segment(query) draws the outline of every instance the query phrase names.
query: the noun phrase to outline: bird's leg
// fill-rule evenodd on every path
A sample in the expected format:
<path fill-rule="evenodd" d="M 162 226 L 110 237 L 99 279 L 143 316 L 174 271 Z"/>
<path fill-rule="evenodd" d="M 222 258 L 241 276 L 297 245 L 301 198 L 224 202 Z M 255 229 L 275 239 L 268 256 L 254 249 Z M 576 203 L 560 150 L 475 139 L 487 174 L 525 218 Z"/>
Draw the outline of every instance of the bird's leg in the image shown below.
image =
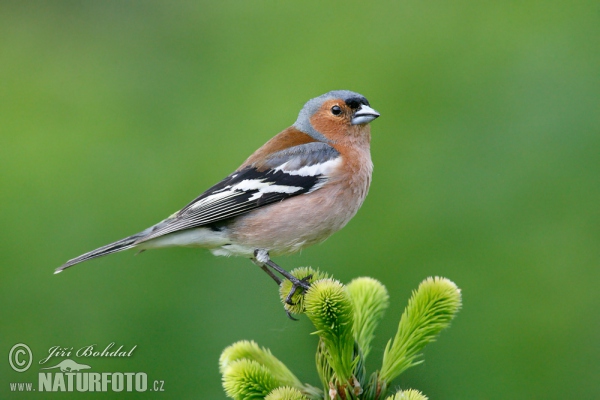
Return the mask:
<path fill-rule="evenodd" d="M 265 264 L 274 269 L 274 270 L 278 272 L 291 282 L 292 282 L 294 291 L 299 288 L 305 290 L 309 289 L 310 285 L 307 281 L 306 278 L 302 279 L 298 279 L 272 261 L 270 260 Z"/>
<path fill-rule="evenodd" d="M 262 264 L 263 265 L 259 265 L 261 269 L 275 281 L 278 286 L 282 283 L 281 279 L 274 274 L 266 265 Z"/>
<path fill-rule="evenodd" d="M 307 282 L 300 280 L 278 265 L 271 260 L 268 251 L 262 249 L 258 249 L 254 251 L 254 262 L 258 265 L 265 270 L 266 266 L 270 267 L 274 270 L 279 273 L 291 282 L 296 286 L 304 289 L 308 289 L 310 285 Z M 268 275 L 272 276 L 272 272 Z"/>
<path fill-rule="evenodd" d="M 267 266 L 267 265 L 259 261 L 255 258 L 250 258 L 250 259 L 254 264 L 258 266 L 268 275 L 273 279 L 278 286 L 280 286 L 282 281 L 279 277 L 274 274 Z"/>
<path fill-rule="evenodd" d="M 281 282 L 266 266 L 268 266 L 282 275 L 292 283 L 292 288 L 286 299 L 286 303 L 292 304 L 291 299 L 292 297 L 299 288 L 305 291 L 311 286 L 308 282 L 309 277 L 302 279 L 298 279 L 275 263 L 271 260 L 267 251 L 263 249 L 257 249 L 254 253 L 257 264 L 275 280 Z"/>
<path fill-rule="evenodd" d="M 262 264 L 255 260 L 256 259 L 251 259 L 251 261 L 257 265 L 275 281 L 278 286 L 280 286 L 282 282 L 280 278 L 275 275 L 265 264 Z M 298 319 L 292 316 L 291 312 L 289 310 L 285 309 L 286 315 L 287 313 L 288 318 L 294 321 L 298 321 Z M 295 290 L 294 290 L 290 292 L 290 293 L 286 298 L 286 303 L 287 303 L 291 302 L 291 298 Z"/>

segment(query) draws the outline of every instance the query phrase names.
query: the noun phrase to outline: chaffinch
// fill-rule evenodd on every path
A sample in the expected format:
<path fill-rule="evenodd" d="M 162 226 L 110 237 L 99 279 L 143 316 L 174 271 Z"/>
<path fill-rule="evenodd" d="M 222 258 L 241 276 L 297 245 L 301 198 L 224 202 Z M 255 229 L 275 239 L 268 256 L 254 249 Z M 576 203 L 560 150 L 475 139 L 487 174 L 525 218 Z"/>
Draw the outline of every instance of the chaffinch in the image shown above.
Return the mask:
<path fill-rule="evenodd" d="M 341 90 L 330 92 L 308 101 L 301 110 L 295 123 L 274 137 L 256 151 L 233 173 L 206 191 L 182 209 L 161 222 L 138 233 L 84 254 L 69 261 L 55 270 L 55 274 L 80 262 L 131 248 L 148 249 L 176 246 L 208 248 L 215 255 L 248 257 L 272 277 L 278 284 L 282 282 L 268 267 L 278 272 L 292 282 L 294 292 L 297 288 L 308 289 L 307 281 L 297 279 L 272 261 L 269 256 L 294 253 L 308 246 L 321 242 L 346 225 L 362 205 L 369 188 L 373 167 L 370 154 L 370 128 L 368 124 L 379 116 L 364 96 L 350 91 Z"/>

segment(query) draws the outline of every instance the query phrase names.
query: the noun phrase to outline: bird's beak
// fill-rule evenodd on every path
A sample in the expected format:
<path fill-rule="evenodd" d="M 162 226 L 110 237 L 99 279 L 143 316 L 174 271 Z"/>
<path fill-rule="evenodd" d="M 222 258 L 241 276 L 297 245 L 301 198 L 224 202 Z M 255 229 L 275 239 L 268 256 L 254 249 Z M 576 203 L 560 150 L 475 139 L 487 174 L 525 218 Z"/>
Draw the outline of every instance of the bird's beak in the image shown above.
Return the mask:
<path fill-rule="evenodd" d="M 353 114 L 351 122 L 352 125 L 365 124 L 369 123 L 381 115 L 377 111 L 366 105 L 362 104 L 360 108 Z"/>

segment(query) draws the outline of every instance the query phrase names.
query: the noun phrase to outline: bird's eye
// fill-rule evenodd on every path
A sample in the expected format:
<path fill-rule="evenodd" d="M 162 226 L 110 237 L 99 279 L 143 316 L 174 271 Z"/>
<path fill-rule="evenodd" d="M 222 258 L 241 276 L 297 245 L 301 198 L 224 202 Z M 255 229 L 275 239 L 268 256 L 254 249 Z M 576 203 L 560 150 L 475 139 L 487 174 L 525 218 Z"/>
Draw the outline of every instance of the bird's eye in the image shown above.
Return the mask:
<path fill-rule="evenodd" d="M 337 105 L 336 105 L 331 108 L 331 110 L 332 114 L 338 116 L 336 115 L 340 115 L 342 111 L 340 107 Z"/>

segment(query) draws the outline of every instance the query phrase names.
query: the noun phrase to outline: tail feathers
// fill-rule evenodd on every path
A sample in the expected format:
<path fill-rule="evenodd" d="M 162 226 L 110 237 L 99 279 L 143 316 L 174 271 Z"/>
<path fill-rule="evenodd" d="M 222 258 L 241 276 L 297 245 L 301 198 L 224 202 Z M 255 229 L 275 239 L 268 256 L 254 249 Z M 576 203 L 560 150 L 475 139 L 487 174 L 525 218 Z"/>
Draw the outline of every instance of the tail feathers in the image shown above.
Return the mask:
<path fill-rule="evenodd" d="M 92 259 L 125 250 L 132 248 L 136 246 L 135 242 L 139 239 L 140 235 L 134 235 L 129 237 L 128 237 L 104 246 L 79 256 L 70 260 L 66 263 L 56 269 L 54 273 L 56 274 L 61 272 L 67 268 L 79 263 Z"/>

